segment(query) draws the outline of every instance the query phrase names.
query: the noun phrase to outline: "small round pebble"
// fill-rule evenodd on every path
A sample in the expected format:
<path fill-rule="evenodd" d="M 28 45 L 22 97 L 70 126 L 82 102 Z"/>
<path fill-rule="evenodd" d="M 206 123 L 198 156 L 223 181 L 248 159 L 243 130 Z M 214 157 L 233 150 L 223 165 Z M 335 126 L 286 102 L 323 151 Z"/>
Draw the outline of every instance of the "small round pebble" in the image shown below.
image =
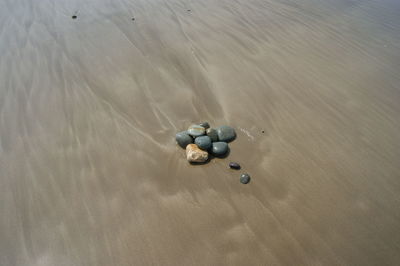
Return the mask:
<path fill-rule="evenodd" d="M 242 174 L 240 178 L 240 182 L 243 184 L 248 184 L 250 181 L 250 176 L 247 174 Z"/>
<path fill-rule="evenodd" d="M 221 141 L 229 142 L 235 139 L 236 135 L 235 131 L 232 127 L 223 125 L 225 126 L 220 126 L 218 129 L 217 127 L 218 139 Z"/>
<path fill-rule="evenodd" d="M 229 165 L 230 168 L 238 170 L 242 167 L 237 163 L 235 162 L 230 162 Z"/>
<path fill-rule="evenodd" d="M 188 132 L 191 136 L 196 137 L 201 136 L 205 134 L 205 128 L 199 125 L 193 125 L 188 128 Z"/>
<path fill-rule="evenodd" d="M 206 136 L 200 136 L 195 139 L 195 143 L 200 149 L 204 150 L 208 150 L 210 149 L 212 145 L 212 141 L 211 141 L 210 137 Z"/>
<path fill-rule="evenodd" d="M 218 135 L 216 130 L 212 128 L 208 128 L 206 131 L 207 136 L 209 136 L 211 138 L 212 142 L 217 142 L 218 140 Z"/>
<path fill-rule="evenodd" d="M 213 142 L 212 145 L 212 153 L 215 155 L 220 156 L 225 155 L 228 151 L 229 148 L 227 143 L 225 142 Z"/>
<path fill-rule="evenodd" d="M 206 129 L 210 128 L 210 126 L 208 122 L 203 122 L 199 124 L 201 126 L 205 128 Z"/>

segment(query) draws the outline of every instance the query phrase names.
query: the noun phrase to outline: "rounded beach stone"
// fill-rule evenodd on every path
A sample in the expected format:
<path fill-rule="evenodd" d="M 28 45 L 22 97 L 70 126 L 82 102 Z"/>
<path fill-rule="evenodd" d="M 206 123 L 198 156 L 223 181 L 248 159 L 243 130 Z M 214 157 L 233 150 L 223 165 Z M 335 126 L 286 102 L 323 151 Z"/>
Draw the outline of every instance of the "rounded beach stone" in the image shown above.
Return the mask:
<path fill-rule="evenodd" d="M 199 125 L 193 125 L 189 127 L 187 132 L 192 136 L 195 137 L 201 136 L 205 134 L 205 128 Z"/>
<path fill-rule="evenodd" d="M 217 128 L 217 132 L 219 141 L 224 141 L 228 142 L 234 140 L 236 136 L 235 130 L 231 127 L 227 126 L 219 126 L 221 127 Z"/>
<path fill-rule="evenodd" d="M 218 156 L 220 156 L 225 155 L 228 151 L 228 144 L 225 142 L 213 142 L 212 145 L 212 153 Z"/>
<path fill-rule="evenodd" d="M 193 138 L 189 135 L 187 131 L 183 131 L 176 134 L 176 140 L 179 146 L 183 147 L 181 148 L 186 148 L 187 145 L 193 143 Z"/>
<path fill-rule="evenodd" d="M 212 142 L 217 142 L 218 140 L 218 135 L 216 130 L 212 128 L 208 128 L 206 131 L 207 136 L 209 136 L 210 137 Z"/>
<path fill-rule="evenodd" d="M 195 144 L 190 144 L 186 146 L 186 155 L 187 159 L 189 162 L 200 163 L 206 162 L 208 159 L 208 152 L 202 150 Z"/>
<path fill-rule="evenodd" d="M 210 128 L 210 126 L 208 122 L 203 122 L 199 124 L 201 126 L 205 128 L 206 129 Z"/>
<path fill-rule="evenodd" d="M 210 149 L 212 144 L 211 139 L 210 137 L 206 136 L 200 136 L 195 139 L 195 143 L 200 149 L 204 150 L 208 150 Z"/>
<path fill-rule="evenodd" d="M 250 182 L 250 176 L 247 174 L 242 174 L 240 178 L 240 182 L 243 184 L 246 184 Z"/>
<path fill-rule="evenodd" d="M 235 162 L 230 162 L 229 165 L 230 168 L 238 170 L 242 167 L 237 163 Z"/>

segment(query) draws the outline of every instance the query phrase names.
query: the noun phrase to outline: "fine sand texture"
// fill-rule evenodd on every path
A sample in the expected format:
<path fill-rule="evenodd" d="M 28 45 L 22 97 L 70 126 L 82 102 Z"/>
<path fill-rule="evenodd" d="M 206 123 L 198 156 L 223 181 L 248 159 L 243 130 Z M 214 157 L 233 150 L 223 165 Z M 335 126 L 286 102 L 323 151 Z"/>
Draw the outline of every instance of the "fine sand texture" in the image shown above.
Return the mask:
<path fill-rule="evenodd" d="M 0 266 L 216 265 L 400 265 L 400 2 L 395 0 L 43 0 L 0 0 Z M 184 152 L 174 141 L 175 133 L 186 129 L 190 124 L 207 121 L 212 125 L 230 125 L 236 129 L 238 137 L 231 145 L 230 156 L 224 159 L 217 158 L 204 165 L 189 165 Z M 240 173 L 248 172 L 253 179 L 246 186 L 239 182 Z M 230 160 L 242 164 L 241 172 L 228 169 Z"/>

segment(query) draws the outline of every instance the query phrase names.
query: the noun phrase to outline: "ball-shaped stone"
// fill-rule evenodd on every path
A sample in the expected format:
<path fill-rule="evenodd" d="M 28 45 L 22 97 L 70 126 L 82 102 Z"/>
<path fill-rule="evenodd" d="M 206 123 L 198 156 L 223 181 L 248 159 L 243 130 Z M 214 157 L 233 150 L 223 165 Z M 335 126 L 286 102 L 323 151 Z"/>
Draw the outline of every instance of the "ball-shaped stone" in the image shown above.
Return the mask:
<path fill-rule="evenodd" d="M 212 153 L 215 155 L 220 156 L 225 155 L 228 151 L 229 148 L 227 143 L 225 142 L 213 142 L 212 145 Z"/>
<path fill-rule="evenodd" d="M 227 126 L 219 126 L 221 127 L 217 128 L 217 132 L 219 141 L 229 142 L 230 141 L 234 140 L 236 136 L 235 130 L 231 127 Z"/>
<path fill-rule="evenodd" d="M 240 178 L 240 182 L 243 184 L 246 184 L 250 182 L 250 176 L 247 174 L 242 174 Z"/>
<path fill-rule="evenodd" d="M 200 136 L 195 139 L 195 143 L 200 149 L 205 150 L 209 150 L 211 148 L 212 144 L 211 138 L 207 136 Z"/>

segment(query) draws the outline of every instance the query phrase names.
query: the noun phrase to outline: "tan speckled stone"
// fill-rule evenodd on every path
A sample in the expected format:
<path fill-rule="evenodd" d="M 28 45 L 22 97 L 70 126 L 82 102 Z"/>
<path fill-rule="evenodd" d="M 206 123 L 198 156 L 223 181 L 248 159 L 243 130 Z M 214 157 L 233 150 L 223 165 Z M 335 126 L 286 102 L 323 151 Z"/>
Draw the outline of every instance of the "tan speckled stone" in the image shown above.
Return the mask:
<path fill-rule="evenodd" d="M 202 150 L 195 144 L 188 144 L 186 147 L 186 156 L 188 161 L 190 162 L 194 162 L 199 163 L 206 162 L 208 158 L 208 152 Z"/>

